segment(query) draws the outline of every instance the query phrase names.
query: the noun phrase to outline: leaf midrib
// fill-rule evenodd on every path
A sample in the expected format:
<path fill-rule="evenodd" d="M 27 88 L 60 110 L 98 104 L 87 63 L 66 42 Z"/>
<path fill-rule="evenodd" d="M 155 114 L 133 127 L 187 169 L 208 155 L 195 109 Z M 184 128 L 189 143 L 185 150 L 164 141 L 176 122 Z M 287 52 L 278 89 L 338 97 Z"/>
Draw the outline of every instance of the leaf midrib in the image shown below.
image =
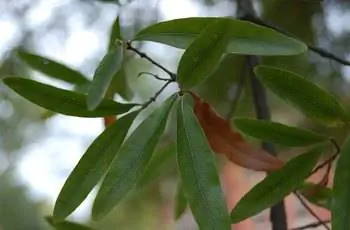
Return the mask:
<path fill-rule="evenodd" d="M 192 169 L 194 171 L 196 179 L 201 177 L 198 176 L 198 171 L 201 171 L 199 170 L 195 170 L 198 168 L 196 162 L 194 154 L 190 150 L 190 159 L 192 164 L 191 165 L 193 166 Z M 189 140 L 190 140 L 188 134 L 186 127 L 186 123 L 184 117 L 184 113 L 182 113 L 182 122 L 184 126 L 185 136 L 186 137 L 185 141 L 188 147 L 192 150 L 192 145 Z M 208 201 L 208 199 L 205 193 L 202 192 L 202 187 L 197 179 L 196 181 L 195 179 L 194 183 L 196 186 L 200 196 L 202 197 L 202 200 Z M 212 210 L 206 201 L 204 204 L 206 206 L 207 210 L 211 212 Z M 215 221 L 212 217 L 216 216 L 214 215 L 209 215 L 210 217 L 210 221 L 211 223 L 215 223 Z"/>

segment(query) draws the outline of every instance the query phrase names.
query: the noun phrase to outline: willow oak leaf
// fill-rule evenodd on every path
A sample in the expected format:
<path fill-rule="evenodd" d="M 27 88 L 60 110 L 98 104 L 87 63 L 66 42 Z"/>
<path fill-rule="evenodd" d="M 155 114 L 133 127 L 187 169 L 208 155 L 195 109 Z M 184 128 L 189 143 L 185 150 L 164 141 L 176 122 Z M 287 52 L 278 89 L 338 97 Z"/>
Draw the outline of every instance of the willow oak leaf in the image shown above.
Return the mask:
<path fill-rule="evenodd" d="M 177 98 L 177 94 L 175 94 L 168 98 L 161 106 L 145 119 L 125 141 L 118 152 L 117 156 L 113 160 L 97 194 L 92 209 L 92 217 L 94 220 L 98 220 L 102 218 L 112 210 L 132 189 L 142 178 L 152 157 L 154 151 L 166 127 L 168 116 L 174 103 Z"/>
<path fill-rule="evenodd" d="M 92 82 L 88 91 L 87 98 L 87 106 L 89 110 L 93 110 L 97 108 L 105 96 L 112 81 L 114 77 L 122 67 L 124 58 L 124 51 L 123 42 L 117 41 L 113 46 L 107 53 L 103 58 L 95 71 Z"/>
<path fill-rule="evenodd" d="M 219 154 L 225 155 L 231 161 L 240 166 L 257 171 L 263 171 L 268 172 L 280 169 L 284 164 L 281 160 L 271 155 L 262 149 L 256 148 L 247 143 L 239 133 L 231 129 L 229 122 L 224 119 L 214 111 L 208 103 L 203 101 L 197 94 L 190 92 L 194 100 L 194 111 L 197 118 L 206 135 L 208 141 L 213 151 Z"/>

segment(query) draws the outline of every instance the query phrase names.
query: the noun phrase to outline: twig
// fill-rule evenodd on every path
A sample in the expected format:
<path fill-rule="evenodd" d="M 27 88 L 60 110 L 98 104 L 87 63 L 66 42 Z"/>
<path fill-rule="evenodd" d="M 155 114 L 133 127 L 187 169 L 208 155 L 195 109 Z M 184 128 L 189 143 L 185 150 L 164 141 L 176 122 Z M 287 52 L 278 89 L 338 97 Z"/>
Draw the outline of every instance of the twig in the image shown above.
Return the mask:
<path fill-rule="evenodd" d="M 257 56 L 247 56 L 247 66 L 249 70 L 249 74 L 251 82 L 251 86 L 252 90 L 255 109 L 257 118 L 265 120 L 270 120 L 270 110 L 267 101 L 266 92 L 264 87 L 261 83 L 256 77 L 253 71 L 253 67 L 259 63 Z M 285 207 L 284 200 L 283 200 L 273 206 L 270 211 L 270 219 L 272 226 L 272 230 L 287 230 L 287 219 Z M 244 17 L 247 15 L 255 16 L 255 13 L 252 1 L 250 0 L 236 0 L 238 14 L 240 14 Z M 263 149 L 273 155 L 277 155 L 273 143 L 263 142 L 262 145 Z"/>
<path fill-rule="evenodd" d="M 328 162 L 326 171 L 323 177 L 319 183 L 318 184 L 323 186 L 326 187 L 328 185 L 330 172 L 331 170 L 333 161 L 329 161 L 331 162 Z"/>
<path fill-rule="evenodd" d="M 138 77 L 141 77 L 143 75 L 149 75 L 153 77 L 158 80 L 165 81 L 173 81 L 172 79 L 162 78 L 160 77 L 156 74 L 148 72 L 140 72 L 138 75 Z"/>
<path fill-rule="evenodd" d="M 310 174 L 310 176 L 314 174 L 321 169 L 330 163 L 331 163 L 336 159 L 339 154 L 341 149 L 340 148 L 336 141 L 334 139 L 330 139 L 330 140 L 336 149 L 336 152 L 328 159 L 321 164 L 316 167 Z"/>
<path fill-rule="evenodd" d="M 256 113 L 258 119 L 270 120 L 270 111 L 267 102 L 266 92 L 265 89 L 259 81 L 255 76 L 252 70 L 254 65 L 256 65 L 258 61 L 256 57 L 247 56 L 248 64 L 250 71 L 250 77 L 253 96 L 255 109 Z M 284 202 L 283 200 L 278 203 L 271 208 L 270 214 L 270 218 L 272 225 L 273 230 L 287 230 L 287 220 Z M 273 144 L 268 142 L 263 142 L 262 145 L 263 149 L 273 155 L 277 155 Z"/>
<path fill-rule="evenodd" d="M 350 61 L 344 60 L 346 59 L 341 58 L 330 52 L 321 48 L 314 46 L 310 44 L 306 44 L 309 49 L 315 53 L 316 53 L 325 58 L 327 58 L 335 61 L 344 65 L 350 66 Z M 243 20 L 245 20 L 250 21 L 263 26 L 273 29 L 288 36 L 300 40 L 293 35 L 283 30 L 264 21 L 257 17 L 250 15 L 246 15 L 240 18 Z"/>
<path fill-rule="evenodd" d="M 315 218 L 316 218 L 319 223 L 322 223 L 320 224 L 326 228 L 324 229 L 331 230 L 327 225 L 312 209 L 304 200 L 301 195 L 296 192 L 294 192 L 294 194 L 300 202 L 309 213 Z"/>
<path fill-rule="evenodd" d="M 327 221 L 318 222 L 320 221 L 312 223 L 311 223 L 303 226 L 290 229 L 291 230 L 303 230 L 311 228 L 315 228 L 325 224 L 327 224 L 331 222 L 331 220 L 325 220 Z"/>
<path fill-rule="evenodd" d="M 156 66 L 162 70 L 169 75 L 172 80 L 176 80 L 176 74 L 172 72 L 157 62 L 151 58 L 145 53 L 140 51 L 132 46 L 131 42 L 129 41 L 127 41 L 126 44 L 126 49 L 134 52 L 140 56 L 140 57 L 145 59 L 152 63 L 152 64 Z"/>
<path fill-rule="evenodd" d="M 155 95 L 148 100 L 148 101 L 143 104 L 141 109 L 145 109 L 147 107 L 153 102 L 155 102 L 158 96 L 164 91 L 167 86 L 173 82 L 175 81 L 167 81 L 155 94 Z"/>
<path fill-rule="evenodd" d="M 318 166 L 311 172 L 309 176 L 313 175 L 314 174 L 324 167 L 328 165 L 327 170 L 325 176 L 321 181 L 320 184 L 324 184 L 327 185 L 328 181 L 329 174 L 333 162 L 339 154 L 340 152 L 340 148 L 336 141 L 332 138 L 331 140 L 330 138 L 331 143 L 332 143 L 336 150 L 336 153 L 334 154 L 327 160 Z M 295 196 L 296 196 L 307 211 L 318 220 L 319 225 L 318 226 L 322 225 L 326 228 L 324 229 L 330 230 L 330 229 L 323 220 L 321 220 L 319 216 L 314 212 L 304 200 L 301 195 L 296 192 L 294 192 Z M 296 229 L 300 229 L 298 230 L 309 228 L 304 226 L 305 227 L 299 228 Z"/>

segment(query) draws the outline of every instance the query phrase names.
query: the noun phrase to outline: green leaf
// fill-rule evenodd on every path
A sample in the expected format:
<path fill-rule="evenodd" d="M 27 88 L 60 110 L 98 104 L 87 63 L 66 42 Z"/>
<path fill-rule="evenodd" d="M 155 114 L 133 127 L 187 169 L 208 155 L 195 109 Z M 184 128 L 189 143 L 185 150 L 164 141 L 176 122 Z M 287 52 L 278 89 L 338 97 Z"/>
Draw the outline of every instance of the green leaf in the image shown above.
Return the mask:
<path fill-rule="evenodd" d="M 215 70 L 220 62 L 229 41 L 229 33 L 228 28 L 230 24 L 230 19 L 221 19 L 214 22 L 206 27 L 202 31 L 191 44 L 186 50 L 182 57 L 180 61 L 177 75 L 179 83 L 183 89 L 190 88 L 203 81 Z"/>
<path fill-rule="evenodd" d="M 123 60 L 123 46 L 119 42 L 115 42 L 115 45 L 108 52 L 104 57 L 97 68 L 94 74 L 93 80 L 88 92 L 87 101 L 87 105 L 90 110 L 94 110 L 100 103 L 103 99 L 113 78 L 122 66 Z"/>
<path fill-rule="evenodd" d="M 93 230 L 93 228 L 69 221 L 57 222 L 59 223 L 54 222 L 54 219 L 50 216 L 48 216 L 44 218 L 46 219 L 46 220 L 54 229 L 59 230 Z"/>
<path fill-rule="evenodd" d="M 298 75 L 294 73 L 284 70 L 272 67 L 260 65 L 254 68 L 254 72 L 265 85 L 280 98 L 297 108 L 307 116 L 318 121 L 323 122 L 329 125 L 338 125 L 349 120 L 349 116 L 341 104 L 340 104 L 335 96 L 328 93 L 314 84 Z"/>
<path fill-rule="evenodd" d="M 165 128 L 167 122 L 167 118 L 177 95 L 173 95 L 163 103 L 163 105 L 155 111 L 140 124 L 127 140 L 123 144 L 117 156 L 113 161 L 109 171 L 106 176 L 97 195 L 93 205 L 92 214 L 93 219 L 97 220 L 102 218 L 118 204 L 122 199 L 139 181 L 142 177 L 152 156 L 155 148 Z"/>
<path fill-rule="evenodd" d="M 114 95 L 112 94 L 117 93 L 125 100 L 130 101 L 134 95 L 133 91 L 132 90 L 128 81 L 125 66 L 126 62 L 124 61 L 121 68 L 115 75 L 113 78 L 108 90 L 107 91 L 106 95 Z"/>
<path fill-rule="evenodd" d="M 115 75 L 113 78 L 109 88 L 106 94 L 109 95 L 113 95 L 114 93 L 118 93 L 123 99 L 129 101 L 132 99 L 133 95 L 132 89 L 131 89 L 127 79 L 125 68 L 125 66 L 126 62 L 124 58 L 124 62 L 120 65 L 122 65 L 120 69 Z M 119 15 L 114 22 L 111 30 L 109 42 L 109 50 L 113 48 L 113 44 L 119 39 L 119 40 L 123 40 L 123 38 L 121 32 L 120 20 Z M 127 56 L 125 53 L 125 48 L 123 56 L 125 57 Z"/>
<path fill-rule="evenodd" d="M 167 170 L 169 170 L 169 164 L 171 160 L 175 157 L 175 153 L 174 149 L 176 149 L 176 144 L 172 143 L 163 148 L 153 155 L 151 160 L 145 172 L 142 177 L 142 179 L 138 182 L 137 187 L 138 188 L 144 187 L 153 181 L 159 176 L 163 174 Z"/>
<path fill-rule="evenodd" d="M 62 221 L 78 207 L 84 200 L 90 192 L 108 170 L 110 164 L 116 155 L 132 123 L 139 112 L 137 111 L 124 116 L 106 128 L 95 140 L 89 147 L 72 172 L 66 181 L 57 199 L 55 206 L 53 215 L 56 221 Z"/>
<path fill-rule="evenodd" d="M 337 160 L 337 165 L 335 170 L 333 190 L 333 196 L 331 208 L 332 214 L 332 230 L 346 230 L 350 229 L 350 169 L 349 165 L 350 159 L 350 134 L 346 140 L 344 145 L 340 153 L 340 157 L 338 161 Z"/>
<path fill-rule="evenodd" d="M 198 224 L 200 229 L 214 229 L 227 230 L 231 229 L 229 218 L 223 192 L 221 188 L 217 170 L 215 166 L 214 156 L 207 142 L 206 138 L 194 113 L 192 106 L 187 99 L 191 98 L 187 95 L 182 98 L 178 107 L 177 126 L 177 160 L 184 193 L 191 209 L 194 217 Z"/>
<path fill-rule="evenodd" d="M 108 49 L 110 50 L 112 49 L 114 45 L 117 40 L 123 40 L 121 35 L 120 18 L 118 15 L 114 22 L 112 26 L 111 32 L 110 35 L 109 44 Z"/>
<path fill-rule="evenodd" d="M 68 67 L 58 62 L 52 60 L 46 57 L 41 56 L 21 50 L 18 52 L 18 56 L 32 68 L 41 72 L 50 77 L 70 83 L 76 85 L 80 85 L 84 84 L 89 83 L 89 80 L 83 75 L 79 72 Z"/>
<path fill-rule="evenodd" d="M 187 201 L 183 191 L 182 184 L 180 183 L 179 182 L 178 186 L 175 199 L 175 218 L 176 220 L 180 218 L 184 213 L 186 211 L 187 205 Z"/>
<path fill-rule="evenodd" d="M 327 137 L 314 133 L 304 129 L 300 129 L 295 127 L 287 126 L 280 123 L 253 119 L 241 118 L 235 118 L 234 121 L 235 127 L 245 134 L 250 136 L 261 140 L 273 142 L 281 145 L 293 147 L 313 145 L 314 144 L 327 141 Z"/>
<path fill-rule="evenodd" d="M 272 29 L 264 27 L 246 21 L 231 19 L 227 19 L 231 21 L 228 29 L 230 32 L 230 42 L 226 50 L 229 53 L 252 55 L 294 55 L 304 53 L 307 49 L 306 45 L 299 41 L 284 35 Z M 209 24 L 223 18 L 205 17 L 193 17 L 166 21 L 154 24 L 142 30 L 135 36 L 134 40 L 149 41 L 157 42 L 183 49 L 187 49 L 194 40 Z"/>
<path fill-rule="evenodd" d="M 332 189 L 316 184 L 306 182 L 298 190 L 309 202 L 318 206 L 325 208 L 329 210 L 331 209 Z"/>
<path fill-rule="evenodd" d="M 307 153 L 300 155 L 288 162 L 286 164 L 283 168 L 279 170 L 267 175 L 266 178 L 255 186 L 240 200 L 231 213 L 231 223 L 237 223 L 257 214 L 258 213 L 272 206 L 282 200 L 287 195 L 295 190 L 303 184 L 304 180 L 308 177 L 318 160 L 325 145 L 319 145 Z"/>
<path fill-rule="evenodd" d="M 122 114 L 127 112 L 138 104 L 126 104 L 118 103 L 112 100 L 105 100 L 101 103 L 97 109 L 93 111 L 89 111 L 86 106 L 86 95 L 70 91 L 57 88 L 31 80 L 22 78 L 12 77 L 3 80 L 5 84 L 17 93 L 28 100 L 42 107 L 55 112 L 67 115 L 81 117 L 105 117 L 103 116 Z"/>

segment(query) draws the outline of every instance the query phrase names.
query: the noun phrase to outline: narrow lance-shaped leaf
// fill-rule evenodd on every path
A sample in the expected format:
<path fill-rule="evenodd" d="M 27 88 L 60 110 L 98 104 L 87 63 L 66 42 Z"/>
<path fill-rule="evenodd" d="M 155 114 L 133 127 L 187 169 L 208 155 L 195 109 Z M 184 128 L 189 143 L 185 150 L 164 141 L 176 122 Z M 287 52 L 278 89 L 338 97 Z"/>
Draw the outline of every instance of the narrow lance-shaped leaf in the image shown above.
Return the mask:
<path fill-rule="evenodd" d="M 46 219 L 46 220 L 54 229 L 59 230 L 93 230 L 93 228 L 77 223 L 69 221 L 65 221 L 56 223 L 53 218 L 54 217 L 49 216 L 44 218 Z"/>
<path fill-rule="evenodd" d="M 109 95 L 114 95 L 114 93 L 118 93 L 122 98 L 128 101 L 132 100 L 133 94 L 132 89 L 131 89 L 127 79 L 126 71 L 125 70 L 126 58 L 124 58 L 123 62 L 121 65 L 121 67 L 114 76 L 106 93 L 107 97 Z M 109 45 L 109 50 L 113 49 L 113 46 L 117 40 L 123 40 L 123 37 L 121 33 L 121 31 L 120 20 L 119 15 L 115 20 L 112 26 L 110 34 Z M 126 50 L 124 49 L 123 53 L 124 52 L 123 56 L 126 57 L 126 53 L 125 55 Z"/>
<path fill-rule="evenodd" d="M 181 99 L 178 107 L 177 128 L 177 161 L 184 193 L 194 217 L 198 224 L 201 230 L 211 229 L 230 230 L 230 225 L 229 217 L 223 193 L 221 188 L 217 170 L 215 166 L 214 158 L 205 136 L 195 115 L 187 95 Z"/>
<path fill-rule="evenodd" d="M 122 40 L 121 31 L 120 22 L 120 18 L 118 15 L 113 23 L 110 34 L 108 50 L 112 49 L 114 45 L 117 40 L 117 39 Z"/>
<path fill-rule="evenodd" d="M 43 73 L 50 77 L 70 83 L 76 85 L 83 85 L 89 83 L 89 81 L 84 75 L 79 72 L 68 67 L 56 61 L 50 59 L 46 57 L 41 56 L 22 50 L 18 51 L 18 56 L 30 66 L 30 67 Z"/>
<path fill-rule="evenodd" d="M 346 140 L 344 145 L 341 151 L 339 161 L 338 159 L 334 177 L 333 196 L 331 209 L 332 213 L 332 230 L 349 230 L 350 228 L 350 169 L 349 165 L 350 159 L 350 134 Z"/>
<path fill-rule="evenodd" d="M 213 23 L 208 25 L 196 38 L 186 50 L 181 59 L 179 64 L 179 68 L 177 74 L 180 85 L 183 89 L 192 87 L 205 80 L 217 67 L 220 62 L 229 41 L 229 30 L 230 19 L 222 19 L 213 22 Z"/>
<path fill-rule="evenodd" d="M 11 77 L 3 80 L 5 84 L 17 93 L 28 100 L 46 109 L 59 113 L 72 116 L 83 117 L 101 117 L 109 115 L 116 115 L 125 113 L 138 104 L 126 104 L 118 103 L 112 100 L 103 100 L 96 110 L 92 111 L 89 111 L 86 106 L 86 95 L 58 88 L 45 84 L 39 83 L 39 82 L 23 78 Z"/>
<path fill-rule="evenodd" d="M 260 65 L 254 69 L 254 71 L 261 81 L 273 92 L 279 97 L 292 105 L 309 117 L 324 123 L 331 125 L 337 125 L 349 120 L 349 117 L 343 107 L 339 102 L 336 97 L 328 93 L 314 84 L 292 72 L 272 67 Z"/>
<path fill-rule="evenodd" d="M 179 183 L 177 189 L 175 199 L 175 218 L 176 220 L 180 218 L 184 213 L 186 211 L 187 205 L 187 201 L 183 191 L 182 185 L 183 184 Z"/>
<path fill-rule="evenodd" d="M 132 89 L 128 80 L 127 72 L 125 66 L 127 62 L 125 59 L 123 64 L 121 68 L 120 69 L 115 75 L 112 80 L 106 94 L 106 96 L 111 95 L 115 94 L 113 93 L 117 93 L 125 100 L 130 101 L 134 95 Z M 125 52 L 124 55 L 125 57 Z"/>
<path fill-rule="evenodd" d="M 88 92 L 87 101 L 87 105 L 90 110 L 95 110 L 103 99 L 113 78 L 122 66 L 123 60 L 123 46 L 118 40 L 115 44 L 108 52 L 104 57 L 97 68 L 94 74 L 93 80 Z"/>
<path fill-rule="evenodd" d="M 330 210 L 331 208 L 332 193 L 332 189 L 317 184 L 305 182 L 298 190 L 298 192 L 302 194 L 309 202 L 316 205 Z"/>
<path fill-rule="evenodd" d="M 284 125 L 280 123 L 253 119 L 241 118 L 235 118 L 234 121 L 235 127 L 245 134 L 250 136 L 261 140 L 273 142 L 281 145 L 293 147 L 302 146 L 306 146 L 323 142 L 327 141 L 327 137 L 315 133 L 307 130 L 289 126 Z"/>
<path fill-rule="evenodd" d="M 283 168 L 279 170 L 267 175 L 265 179 L 252 188 L 238 203 L 231 212 L 231 223 L 237 223 L 258 213 L 272 206 L 282 200 L 286 196 L 298 188 L 310 174 L 317 162 L 322 152 L 325 145 L 321 144 L 310 151 L 306 153 L 302 154 L 287 162 Z"/>
<path fill-rule="evenodd" d="M 58 197 L 56 202 L 53 215 L 56 221 L 60 221 L 65 219 L 70 214 L 83 202 L 90 192 L 108 170 L 109 166 L 116 155 L 133 121 L 139 112 L 137 111 L 124 116 L 106 128 L 95 140 L 89 147 L 67 179 Z"/>
<path fill-rule="evenodd" d="M 246 21 L 231 19 L 227 19 L 230 20 L 228 31 L 230 31 L 230 41 L 226 51 L 229 53 L 252 55 L 295 55 L 303 53 L 308 49 L 305 44 L 299 41 L 284 35 L 270 28 L 264 27 Z M 223 18 L 207 17 L 195 17 L 191 18 L 185 18 L 166 21 L 154 24 L 142 30 L 135 36 L 134 40 L 150 41 L 157 42 L 183 49 L 186 49 L 195 39 L 209 24 L 221 19 Z"/>
<path fill-rule="evenodd" d="M 123 144 L 117 156 L 113 161 L 109 171 L 106 176 L 97 195 L 93 205 L 92 214 L 93 219 L 97 220 L 102 218 L 118 204 L 123 198 L 138 182 L 142 177 L 152 156 L 154 150 L 166 126 L 168 115 L 176 98 L 175 94 L 162 104 L 162 106 L 155 111 L 140 124 L 127 140 Z"/>

